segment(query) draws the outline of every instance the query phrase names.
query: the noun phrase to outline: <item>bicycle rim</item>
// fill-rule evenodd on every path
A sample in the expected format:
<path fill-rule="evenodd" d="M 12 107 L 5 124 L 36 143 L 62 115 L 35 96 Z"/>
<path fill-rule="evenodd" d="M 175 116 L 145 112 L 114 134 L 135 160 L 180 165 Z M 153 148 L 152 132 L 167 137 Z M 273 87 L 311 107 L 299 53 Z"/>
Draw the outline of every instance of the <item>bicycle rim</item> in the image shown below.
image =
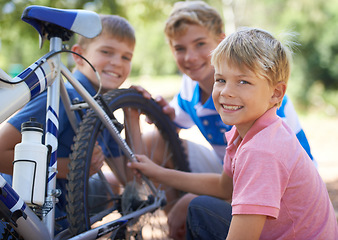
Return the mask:
<path fill-rule="evenodd" d="M 69 167 L 68 183 L 67 187 L 68 193 L 67 198 L 68 202 L 67 211 L 71 233 L 77 234 L 129 213 L 145 206 L 149 200 L 150 192 L 146 184 L 135 178 L 125 166 L 122 150 L 108 136 L 108 132 L 93 112 L 88 111 L 77 132 L 72 149 L 71 160 Z M 141 153 L 147 155 L 150 159 L 154 159 L 163 166 L 188 171 L 188 166 L 181 142 L 178 137 L 175 127 L 168 117 L 162 111 L 161 107 L 157 105 L 155 101 L 143 98 L 141 94 L 134 90 L 128 89 L 118 89 L 108 93 L 103 97 L 119 123 L 123 123 L 124 127 L 121 131 L 121 135 L 125 140 L 128 135 L 128 120 L 125 115 L 125 111 L 129 109 L 137 110 L 140 115 L 139 122 L 140 133 L 148 140 L 135 143 L 132 139 L 128 138 L 129 147 L 134 151 L 136 146 Z M 153 213 L 149 213 L 140 217 L 124 228 L 113 238 L 118 239 L 167 239 L 167 219 L 165 214 L 162 210 L 158 210 Z M 89 172 L 92 153 L 98 142 L 105 155 L 105 162 L 101 170 L 102 174 L 95 174 L 89 177 Z M 163 190 L 174 199 L 173 195 L 180 194 L 174 190 L 168 188 Z M 159 148 L 164 150 L 159 153 Z"/>

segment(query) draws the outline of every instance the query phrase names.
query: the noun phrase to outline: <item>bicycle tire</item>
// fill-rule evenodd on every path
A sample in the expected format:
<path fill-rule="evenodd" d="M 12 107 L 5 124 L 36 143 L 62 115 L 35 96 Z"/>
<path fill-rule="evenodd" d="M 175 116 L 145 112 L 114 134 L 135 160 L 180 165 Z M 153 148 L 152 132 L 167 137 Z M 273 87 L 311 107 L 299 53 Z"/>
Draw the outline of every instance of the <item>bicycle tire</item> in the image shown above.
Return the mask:
<path fill-rule="evenodd" d="M 90 182 L 99 179 L 95 175 L 89 178 L 89 171 L 92 153 L 96 142 L 102 143 L 102 139 L 97 137 L 104 135 L 105 132 L 103 124 L 93 111 L 88 110 L 77 131 L 72 148 L 72 152 L 70 159 L 67 189 L 67 199 L 68 203 L 67 208 L 67 217 L 71 233 L 75 235 L 85 231 L 91 229 L 93 222 L 90 221 L 98 210 L 90 209 L 94 198 L 99 200 L 101 195 L 102 199 L 106 198 L 108 194 L 103 190 L 100 194 L 91 195 L 92 190 Z M 162 109 L 153 99 L 146 99 L 140 93 L 133 89 L 118 89 L 109 92 L 103 96 L 110 110 L 115 116 L 118 115 L 123 117 L 120 122 L 126 121 L 122 109 L 130 108 L 137 109 L 141 114 L 143 119 L 146 117 L 151 120 L 152 124 L 141 123 L 148 126 L 156 127 L 160 133 L 168 150 L 163 153 L 163 159 L 162 166 L 170 159 L 173 168 L 184 171 L 189 171 L 188 165 L 181 140 L 179 138 L 175 127 L 173 123 L 166 114 L 163 114 Z M 110 200 L 114 202 L 113 206 L 120 210 L 126 211 L 123 207 L 127 202 L 130 206 L 129 197 L 140 198 L 141 190 L 124 186 L 123 193 L 116 195 Z M 152 228 L 148 223 L 144 223 L 146 216 L 131 227 L 127 227 L 122 233 L 122 238 L 142 239 L 146 239 L 145 234 L 142 230 Z M 160 237 L 151 236 L 151 239 L 162 239 L 167 238 L 167 223 L 165 215 L 160 211 L 156 211 L 154 214 L 148 217 L 153 219 L 156 214 L 161 214 L 163 229 L 150 230 L 148 233 L 160 232 Z M 152 149 L 146 153 L 151 159 L 156 149 Z M 136 186 L 134 182 L 126 186 Z M 104 205 L 100 204 L 101 207 L 104 206 L 108 208 L 108 204 Z M 132 143 L 129 147 L 133 150 Z M 109 171 L 115 171 L 110 169 Z"/>
<path fill-rule="evenodd" d="M 20 240 L 24 239 L 7 223 L 2 221 L 2 223 L 0 225 L 3 229 L 2 230 L 1 239 L 6 240 Z"/>

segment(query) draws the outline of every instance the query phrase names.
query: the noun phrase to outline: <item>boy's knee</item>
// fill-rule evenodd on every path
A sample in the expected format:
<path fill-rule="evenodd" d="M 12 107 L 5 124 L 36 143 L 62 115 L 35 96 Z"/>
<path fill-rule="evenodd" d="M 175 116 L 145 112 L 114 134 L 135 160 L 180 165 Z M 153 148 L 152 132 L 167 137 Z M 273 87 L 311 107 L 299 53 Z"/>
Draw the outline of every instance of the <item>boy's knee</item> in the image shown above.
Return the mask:
<path fill-rule="evenodd" d="M 189 210 L 190 208 L 194 208 L 198 207 L 199 208 L 207 206 L 209 201 L 210 201 L 210 197 L 208 196 L 199 196 L 191 200 L 190 204 L 189 205 Z"/>
<path fill-rule="evenodd" d="M 227 235 L 228 229 L 230 225 L 231 219 L 231 205 L 228 203 L 222 200 L 208 196 L 198 196 L 191 201 L 188 208 L 187 225 L 187 239 L 225 239 Z"/>
<path fill-rule="evenodd" d="M 214 221 L 218 223 L 221 223 L 229 226 L 232 218 L 232 208 L 230 204 L 223 200 L 208 196 L 198 196 L 191 201 L 188 208 L 188 214 L 187 219 L 190 223 L 194 223 L 198 222 L 199 225 L 202 221 L 204 224 L 208 224 Z"/>
<path fill-rule="evenodd" d="M 188 219 L 193 217 L 194 218 L 198 217 L 198 219 L 200 219 L 199 215 L 204 213 L 206 209 L 207 209 L 209 204 L 210 204 L 208 200 L 211 197 L 205 196 L 199 196 L 193 199 L 192 199 L 188 207 L 188 215 L 187 217 Z"/>

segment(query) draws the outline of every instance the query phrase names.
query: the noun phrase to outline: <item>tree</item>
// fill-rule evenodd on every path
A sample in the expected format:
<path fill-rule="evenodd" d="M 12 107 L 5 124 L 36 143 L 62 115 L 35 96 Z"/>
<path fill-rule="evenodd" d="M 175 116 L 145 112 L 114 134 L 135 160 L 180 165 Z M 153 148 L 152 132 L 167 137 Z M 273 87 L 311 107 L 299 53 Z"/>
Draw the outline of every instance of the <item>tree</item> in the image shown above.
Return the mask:
<path fill-rule="evenodd" d="M 98 1 L 78 0 L 67 1 L 39 0 L 33 0 L 29 1 L 0 1 L 0 39 L 1 43 L 0 48 L 0 67 L 8 70 L 9 66 L 14 63 L 19 63 L 26 67 L 47 52 L 49 47 L 48 44 L 44 44 L 42 51 L 38 49 L 39 45 L 38 34 L 34 28 L 21 20 L 21 16 L 25 8 L 30 5 L 41 5 L 55 8 L 74 9 L 90 9 L 94 11 L 103 13 L 125 15 L 115 0 Z"/>
<path fill-rule="evenodd" d="M 311 95 L 313 87 L 321 85 L 326 93 L 330 90 L 338 90 L 338 42 L 335 37 L 338 30 L 338 1 L 319 0 L 315 1 L 299 0 L 206 0 L 223 14 L 226 22 L 226 29 L 227 33 L 240 26 L 251 26 L 263 28 L 270 31 L 275 35 L 284 31 L 291 31 L 296 33 L 296 40 L 299 44 L 295 50 L 292 77 L 289 90 L 293 92 L 296 97 L 306 103 L 311 102 Z M 134 27 L 136 31 L 136 45 L 133 63 L 132 75 L 160 75 L 177 73 L 177 69 L 166 42 L 163 30 L 166 18 L 170 15 L 173 4 L 178 0 L 96 0 L 92 1 L 84 0 L 65 0 L 61 1 L 41 0 L 19 1 L 0 1 L 0 67 L 7 70 L 10 63 L 21 63 L 26 66 L 47 51 L 47 46 L 41 51 L 37 51 L 38 43 L 38 36 L 35 30 L 19 19 L 25 6 L 34 4 L 60 8 L 71 8 L 86 9 L 106 14 L 117 14 L 126 18 Z"/>
<path fill-rule="evenodd" d="M 233 3 L 236 27 L 241 26 L 253 26 L 263 28 L 270 31 L 275 35 L 279 33 L 288 32 L 294 33 L 296 44 L 294 47 L 294 60 L 291 80 L 289 89 L 297 99 L 299 101 L 305 104 L 311 103 L 313 92 L 318 86 L 322 86 L 323 91 L 321 92 L 323 100 L 329 91 L 338 91 L 338 43 L 336 35 L 338 31 L 338 2 L 321 0 L 314 1 L 300 0 L 296 1 L 290 0 L 254 0 L 250 1 L 240 0 Z"/>

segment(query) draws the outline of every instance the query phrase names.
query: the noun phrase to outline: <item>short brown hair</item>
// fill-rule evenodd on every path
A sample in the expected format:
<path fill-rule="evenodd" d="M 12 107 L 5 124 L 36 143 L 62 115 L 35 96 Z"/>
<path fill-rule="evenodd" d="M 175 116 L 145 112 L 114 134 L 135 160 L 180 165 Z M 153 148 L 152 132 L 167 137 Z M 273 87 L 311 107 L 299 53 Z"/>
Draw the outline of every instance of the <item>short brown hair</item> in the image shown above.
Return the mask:
<path fill-rule="evenodd" d="M 219 13 L 214 8 L 210 6 L 206 3 L 202 1 L 182 1 L 175 3 L 171 13 L 166 22 L 164 31 L 168 40 L 169 40 L 177 36 L 181 36 L 186 32 L 187 26 L 193 24 L 203 26 L 216 36 L 218 36 L 222 33 L 224 33 L 224 24 L 222 19 Z"/>
<path fill-rule="evenodd" d="M 104 15 L 100 14 L 100 17 L 102 25 L 102 31 L 99 36 L 103 34 L 108 34 L 108 35 L 113 37 L 120 41 L 124 41 L 128 44 L 132 46 L 134 46 L 136 41 L 134 29 L 126 19 L 117 15 Z M 96 38 L 89 39 L 80 35 L 78 37 L 78 44 L 83 48 L 84 48 L 91 42 Z"/>

